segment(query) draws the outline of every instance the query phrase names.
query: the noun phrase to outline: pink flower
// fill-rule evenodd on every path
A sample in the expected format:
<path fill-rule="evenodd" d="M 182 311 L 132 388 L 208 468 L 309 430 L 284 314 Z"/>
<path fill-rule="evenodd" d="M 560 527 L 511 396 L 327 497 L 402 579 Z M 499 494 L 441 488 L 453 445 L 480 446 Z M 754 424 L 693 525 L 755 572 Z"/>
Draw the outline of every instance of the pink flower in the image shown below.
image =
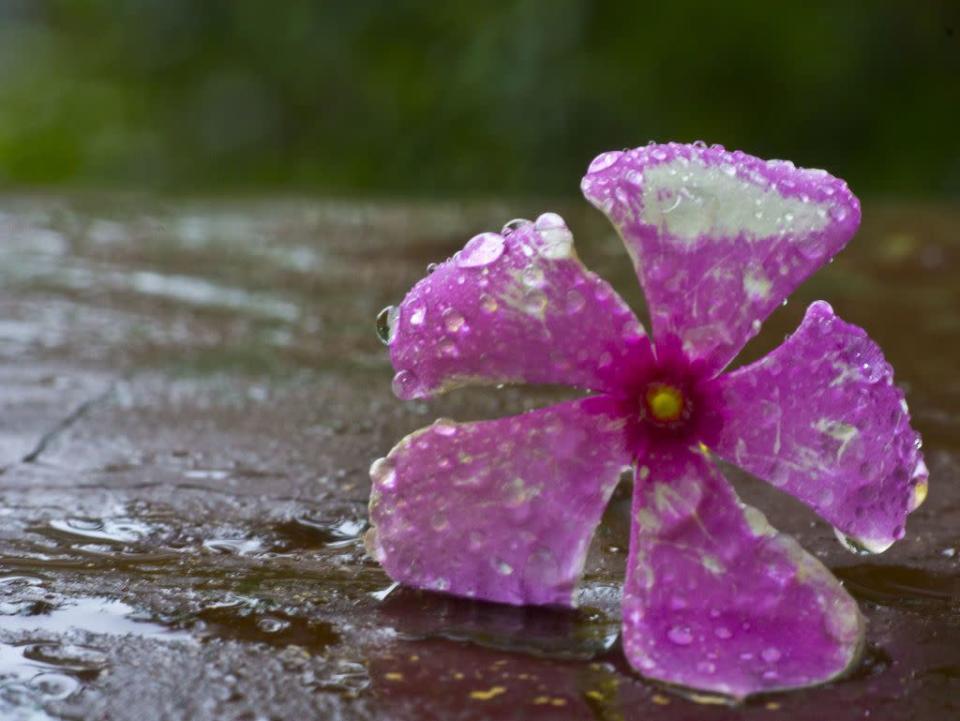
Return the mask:
<path fill-rule="evenodd" d="M 625 241 L 650 306 L 655 343 L 611 286 L 581 265 L 565 222 L 553 212 L 476 237 L 416 286 L 384 319 L 399 398 L 422 398 L 471 384 L 534 383 L 563 384 L 590 391 L 587 397 L 503 419 L 460 424 L 442 420 L 407 437 L 372 467 L 370 550 L 394 580 L 412 586 L 503 603 L 572 605 L 590 539 L 624 468 L 635 469 L 630 548 L 623 597 L 623 648 L 631 664 L 645 677 L 734 696 L 824 682 L 853 665 L 863 642 L 863 622 L 855 602 L 822 564 L 768 524 L 761 512 L 743 505 L 711 461 L 714 453 L 804 501 L 833 526 L 848 547 L 880 553 L 904 534 L 905 518 L 926 495 L 927 473 L 903 397 L 880 350 L 861 329 L 838 318 L 826 302 L 813 302 L 798 330 L 766 358 L 729 373 L 720 373 L 764 321 L 802 281 L 841 249 L 859 227 L 860 205 L 842 180 L 783 161 L 765 161 L 716 146 L 667 144 L 599 155 L 581 184 L 585 196 L 609 217 Z"/>

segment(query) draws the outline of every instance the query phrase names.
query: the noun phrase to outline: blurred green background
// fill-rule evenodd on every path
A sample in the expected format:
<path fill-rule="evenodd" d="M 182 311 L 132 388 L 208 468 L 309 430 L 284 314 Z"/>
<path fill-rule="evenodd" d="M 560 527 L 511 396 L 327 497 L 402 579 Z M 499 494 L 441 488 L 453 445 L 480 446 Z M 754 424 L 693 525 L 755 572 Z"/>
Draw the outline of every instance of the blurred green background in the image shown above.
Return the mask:
<path fill-rule="evenodd" d="M 8 188 L 53 185 L 160 189 L 168 191 L 306 190 L 343 195 L 442 196 L 525 194 L 574 194 L 588 161 L 601 150 L 643 144 L 649 139 L 704 140 L 828 169 L 848 179 L 858 192 L 913 197 L 960 197 L 960 2 L 954 0 L 823 2 L 601 2 L 574 0 L 459 2 L 168 0 L 0 0 L 0 185 Z"/>

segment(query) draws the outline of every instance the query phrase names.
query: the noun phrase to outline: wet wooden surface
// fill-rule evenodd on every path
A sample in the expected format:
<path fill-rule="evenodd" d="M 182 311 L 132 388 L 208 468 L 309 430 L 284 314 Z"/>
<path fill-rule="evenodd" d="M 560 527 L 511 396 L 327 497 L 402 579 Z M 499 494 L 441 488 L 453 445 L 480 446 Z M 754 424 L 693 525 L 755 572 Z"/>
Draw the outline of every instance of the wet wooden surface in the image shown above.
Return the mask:
<path fill-rule="evenodd" d="M 731 474 L 744 496 L 833 568 L 860 601 L 869 621 L 867 654 L 852 676 L 822 688 L 757 698 L 738 708 L 697 703 L 634 676 L 621 658 L 617 640 L 617 592 L 625 555 L 628 488 L 620 488 L 593 546 L 579 612 L 505 608 L 394 589 L 363 551 L 369 464 L 403 435 L 440 415 L 463 419 L 501 416 L 561 397 L 552 389 L 467 390 L 428 404 L 397 402 L 390 393 L 391 369 L 373 328 L 378 309 L 399 299 L 430 262 L 444 259 L 474 233 L 552 208 L 565 213 L 584 259 L 637 305 L 641 300 L 626 258 L 611 230 L 583 204 L 505 203 L 427 205 L 363 204 L 301 200 L 209 201 L 35 196 L 0 200 L 0 719 L 444 719 L 646 719 L 935 720 L 960 717 L 960 210 L 950 208 L 864 203 L 865 226 L 850 248 L 778 311 L 743 356 L 755 359 L 796 326 L 808 301 L 822 297 L 881 343 L 906 389 L 931 471 L 930 498 L 910 520 L 906 539 L 880 557 L 853 557 L 835 542 L 831 529 L 795 502 L 733 470 Z"/>

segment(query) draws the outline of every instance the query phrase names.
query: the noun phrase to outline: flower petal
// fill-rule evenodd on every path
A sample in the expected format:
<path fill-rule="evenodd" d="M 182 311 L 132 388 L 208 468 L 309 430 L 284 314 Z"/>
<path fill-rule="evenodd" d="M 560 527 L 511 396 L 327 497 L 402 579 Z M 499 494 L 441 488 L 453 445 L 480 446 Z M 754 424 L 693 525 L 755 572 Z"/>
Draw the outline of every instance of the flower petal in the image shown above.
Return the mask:
<path fill-rule="evenodd" d="M 654 337 L 678 336 L 690 358 L 706 360 L 710 368 L 720 370 L 758 332 L 761 322 L 808 276 L 838 252 L 854 234 L 860 222 L 860 204 L 844 183 L 821 170 L 800 169 L 787 161 L 766 161 L 738 152 L 729 152 L 718 146 L 670 144 L 602 154 L 594 160 L 581 185 L 584 195 L 610 218 L 623 238 L 636 267 L 651 312 Z"/>
<path fill-rule="evenodd" d="M 816 684 L 838 676 L 857 659 L 863 636 L 863 622 L 855 602 L 821 563 L 801 549 L 793 539 L 774 530 L 759 511 L 741 504 L 730 486 L 705 456 L 691 450 L 658 456 L 648 470 L 641 466 L 635 485 L 631 542 L 623 604 L 624 650 L 632 665 L 649 678 L 741 698 L 753 693 Z"/>
<path fill-rule="evenodd" d="M 903 535 L 906 517 L 926 496 L 927 470 L 920 452 L 920 437 L 911 427 L 903 392 L 893 384 L 892 370 L 878 346 L 861 329 L 838 318 L 826 302 L 813 302 L 796 332 L 765 358 L 719 379 L 719 389 L 729 414 L 716 447 L 717 454 L 808 503 L 859 548 L 880 553 Z"/>
<path fill-rule="evenodd" d="M 637 347 L 650 345 L 643 328 L 628 306 L 603 279 L 586 270 L 574 252 L 572 235 L 559 215 L 547 212 L 534 223 L 522 222 L 504 235 L 485 233 L 474 237 L 460 252 L 434 270 L 407 294 L 388 332 L 391 357 L 396 371 L 393 390 L 403 399 L 425 397 L 464 385 L 522 382 L 560 384 L 605 391 L 613 386 L 608 376 Z"/>
<path fill-rule="evenodd" d="M 368 548 L 393 579 L 411 586 L 503 603 L 573 605 L 573 595 L 594 530 L 629 458 L 623 436 L 623 420 L 613 414 L 614 405 L 603 396 L 567 402 L 504 419 L 460 424 L 442 420 L 407 437 L 372 467 L 371 520 L 375 527 L 368 539 Z"/>

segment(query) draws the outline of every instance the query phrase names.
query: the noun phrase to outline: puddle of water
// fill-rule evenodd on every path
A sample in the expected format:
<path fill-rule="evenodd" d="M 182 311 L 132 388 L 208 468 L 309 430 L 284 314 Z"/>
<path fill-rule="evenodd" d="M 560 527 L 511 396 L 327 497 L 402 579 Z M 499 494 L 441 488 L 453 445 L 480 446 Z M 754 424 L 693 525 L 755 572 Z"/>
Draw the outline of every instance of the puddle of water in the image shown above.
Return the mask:
<path fill-rule="evenodd" d="M 192 627 L 199 637 L 209 639 L 225 639 L 255 643 L 264 643 L 274 646 L 298 646 L 318 654 L 340 642 L 340 636 L 330 624 L 307 617 L 293 615 L 283 611 L 262 609 L 256 603 L 242 598 L 232 602 L 208 606 L 195 615 L 197 623 Z"/>
<path fill-rule="evenodd" d="M 63 640 L 63 635 L 73 631 L 120 636 L 134 636 L 170 641 L 192 641 L 190 634 L 173 631 L 159 624 L 136 619 L 134 608 L 122 602 L 98 597 L 81 597 L 69 600 L 44 612 L 28 614 L 1 614 L 0 627 L 4 632 L 23 632 L 32 636 L 29 640 L 12 643 L 0 643 L 0 718 L 6 720 L 43 721 L 54 718 L 46 712 L 45 705 L 55 701 L 63 701 L 77 694 L 85 685 L 95 681 L 108 667 L 108 656 L 102 648 Z M 9 576 L 0 580 L 0 587 L 36 586 L 40 580 L 31 577 Z"/>
<path fill-rule="evenodd" d="M 184 640 L 190 637 L 186 634 L 172 632 L 167 627 L 149 621 L 137 619 L 135 609 L 120 601 L 94 597 L 82 597 L 68 600 L 48 613 L 29 615 L 8 615 L 2 617 L 2 631 L 21 631 L 62 634 L 74 629 L 97 634 L 128 635 L 169 640 Z"/>

